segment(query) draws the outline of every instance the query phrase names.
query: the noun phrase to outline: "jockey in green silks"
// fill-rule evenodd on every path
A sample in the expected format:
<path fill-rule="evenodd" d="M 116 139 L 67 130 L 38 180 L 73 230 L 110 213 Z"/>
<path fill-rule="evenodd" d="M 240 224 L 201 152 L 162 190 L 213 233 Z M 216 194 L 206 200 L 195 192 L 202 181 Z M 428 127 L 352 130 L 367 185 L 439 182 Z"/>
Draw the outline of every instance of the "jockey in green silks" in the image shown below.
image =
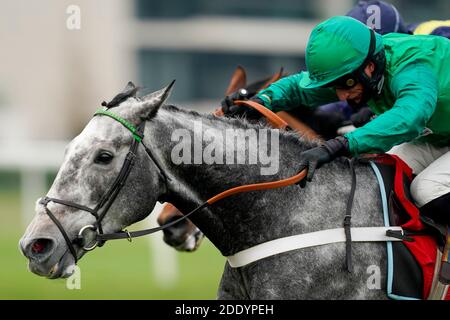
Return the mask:
<path fill-rule="evenodd" d="M 418 206 L 423 207 L 427 206 L 434 210 L 447 210 L 450 215 L 450 40 L 443 37 L 424 35 L 409 35 L 393 33 L 382 36 L 369 29 L 366 25 L 350 17 L 338 16 L 322 22 L 313 29 L 306 48 L 306 71 L 281 79 L 259 93 L 256 99 L 272 111 L 287 110 L 298 107 L 314 108 L 324 104 L 339 100 L 346 100 L 353 106 L 367 104 L 374 113 L 378 115 L 374 120 L 342 137 L 329 140 L 322 145 L 303 152 L 300 157 L 300 170 L 308 168 L 307 180 L 311 182 L 315 169 L 339 156 L 387 152 L 396 154 L 409 165 L 417 176 L 412 183 L 411 192 Z"/>

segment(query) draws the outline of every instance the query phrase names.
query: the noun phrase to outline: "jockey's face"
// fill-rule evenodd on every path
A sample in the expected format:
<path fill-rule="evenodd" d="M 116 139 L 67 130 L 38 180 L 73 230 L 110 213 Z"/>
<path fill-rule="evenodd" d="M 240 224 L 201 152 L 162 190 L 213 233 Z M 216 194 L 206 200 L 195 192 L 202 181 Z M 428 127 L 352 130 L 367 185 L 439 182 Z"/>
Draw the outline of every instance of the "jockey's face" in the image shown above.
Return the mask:
<path fill-rule="evenodd" d="M 363 95 L 364 89 L 362 85 L 358 83 L 353 87 L 349 89 L 340 88 L 336 87 L 336 93 L 340 101 L 352 101 L 356 103 L 356 104 L 360 103 Z"/>
<path fill-rule="evenodd" d="M 350 88 L 336 87 L 336 93 L 340 101 L 348 101 L 356 103 L 354 104 L 359 104 L 363 98 L 364 88 L 362 84 L 359 83 L 354 86 Z M 372 62 L 369 62 L 365 69 L 365 73 L 366 73 L 368 77 L 371 77 L 374 70 L 375 66 Z"/>

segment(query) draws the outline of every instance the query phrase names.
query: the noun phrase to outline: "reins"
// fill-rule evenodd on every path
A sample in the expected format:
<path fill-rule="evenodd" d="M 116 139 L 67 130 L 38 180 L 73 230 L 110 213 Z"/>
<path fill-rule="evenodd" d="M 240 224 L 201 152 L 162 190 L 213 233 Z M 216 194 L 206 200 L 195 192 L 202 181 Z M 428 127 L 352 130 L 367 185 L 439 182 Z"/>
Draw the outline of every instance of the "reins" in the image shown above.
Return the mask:
<path fill-rule="evenodd" d="M 224 191 L 210 198 L 206 201 L 190 212 L 177 219 L 158 227 L 137 231 L 128 232 L 127 230 L 121 232 L 109 234 L 97 234 L 97 240 L 103 242 L 103 241 L 121 239 L 128 239 L 130 242 L 132 238 L 148 235 L 163 230 L 172 226 L 187 218 L 202 209 L 230 196 L 240 193 L 278 188 L 296 184 L 306 176 L 308 170 L 304 169 L 300 173 L 285 179 L 275 181 L 238 186 Z M 267 118 L 274 128 L 288 129 L 288 124 L 278 116 L 272 111 L 257 103 L 252 101 L 236 101 L 237 104 L 246 105 L 259 111 Z"/>
<path fill-rule="evenodd" d="M 132 238 L 147 235 L 168 228 L 177 223 L 187 218 L 200 210 L 234 194 L 259 190 L 264 190 L 278 188 L 296 184 L 306 176 L 306 169 L 299 173 L 291 177 L 285 179 L 269 182 L 259 183 L 235 187 L 224 191 L 212 197 L 187 214 L 172 222 L 159 227 L 137 231 L 129 232 L 126 230 L 120 232 L 107 234 L 103 233 L 101 222 L 124 185 L 134 164 L 136 156 L 138 145 L 142 144 L 150 160 L 153 162 L 164 178 L 166 184 L 170 179 L 166 174 L 160 164 L 154 156 L 149 148 L 143 143 L 144 133 L 144 128 L 143 123 L 137 128 L 124 119 L 104 108 L 96 111 L 94 116 L 107 116 L 120 123 L 132 133 L 134 139 L 121 170 L 113 184 L 108 190 L 94 209 L 66 200 L 47 197 L 42 198 L 40 202 L 44 207 L 47 214 L 61 232 L 75 261 L 79 260 L 74 246 L 75 244 L 87 251 L 93 250 L 98 245 L 102 245 L 106 240 L 125 239 L 132 240 Z M 81 228 L 76 238 L 71 241 L 67 233 L 60 222 L 47 207 L 49 201 L 88 212 L 94 216 L 96 220 L 95 225 L 87 225 Z M 237 101 L 238 104 L 242 104 L 256 109 L 268 118 L 269 122 L 276 128 L 289 129 L 288 124 L 274 113 L 268 109 L 255 102 L 249 101 Z M 88 246 L 85 242 L 84 233 L 88 229 L 96 232 L 95 243 Z"/>
<path fill-rule="evenodd" d="M 198 211 L 207 207 L 219 201 L 235 194 L 260 190 L 265 190 L 289 186 L 297 183 L 303 179 L 307 175 L 307 170 L 305 169 L 299 173 L 291 177 L 281 180 L 270 182 L 259 183 L 235 187 L 224 191 L 212 197 L 190 212 L 171 222 L 158 227 L 137 231 L 128 232 L 127 230 L 121 232 L 108 234 L 97 234 L 97 241 L 103 241 L 121 239 L 128 239 L 129 241 L 133 238 L 151 234 L 168 228 L 187 218 Z"/>
<path fill-rule="evenodd" d="M 244 105 L 257 110 L 259 112 L 267 119 L 272 126 L 273 128 L 286 130 L 290 129 L 288 123 L 276 114 L 267 108 L 258 103 L 254 101 L 246 100 L 237 100 L 233 102 L 237 105 Z"/>
<path fill-rule="evenodd" d="M 224 191 L 211 197 L 187 214 L 167 224 L 153 228 L 130 232 L 126 230 L 107 234 L 103 233 L 101 222 L 124 185 L 134 165 L 139 144 L 142 144 L 149 158 L 155 165 L 164 179 L 166 186 L 169 178 L 152 152 L 144 143 L 144 121 L 136 128 L 132 124 L 105 108 L 96 111 L 94 116 L 107 116 L 120 123 L 132 133 L 134 139 L 120 171 L 113 184 L 102 197 L 94 209 L 66 200 L 47 197 L 42 198 L 40 202 L 44 207 L 47 214 L 60 231 L 68 246 L 69 250 L 77 263 L 78 257 L 74 244 L 86 251 L 93 250 L 97 245 L 101 245 L 108 240 L 127 239 L 131 242 L 133 238 L 148 235 L 168 228 L 186 219 L 195 213 L 221 200 L 236 194 L 253 191 L 274 189 L 288 186 L 299 183 L 307 174 L 307 168 L 295 175 L 281 180 L 238 186 Z M 87 225 L 81 228 L 76 238 L 71 241 L 66 231 L 47 206 L 50 201 L 88 212 L 94 216 L 97 221 L 92 225 Z M 348 271 L 352 273 L 351 246 L 352 239 L 350 229 L 351 210 L 355 191 L 356 177 L 352 160 L 350 166 L 352 174 L 352 185 L 344 221 L 344 225 L 346 248 L 346 266 Z M 282 119 L 270 110 L 252 101 L 237 101 L 236 103 L 254 108 L 261 112 L 275 128 L 289 129 L 288 124 Z M 95 243 L 86 244 L 84 233 L 87 229 L 96 232 Z"/>

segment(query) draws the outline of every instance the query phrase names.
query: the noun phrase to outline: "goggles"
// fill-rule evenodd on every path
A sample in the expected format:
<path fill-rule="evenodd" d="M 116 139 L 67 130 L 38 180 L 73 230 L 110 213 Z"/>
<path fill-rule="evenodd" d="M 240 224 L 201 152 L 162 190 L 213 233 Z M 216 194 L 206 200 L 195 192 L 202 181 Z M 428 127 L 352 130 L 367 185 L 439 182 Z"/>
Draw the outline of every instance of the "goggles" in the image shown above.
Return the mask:
<path fill-rule="evenodd" d="M 351 73 L 346 75 L 345 75 L 331 82 L 324 86 L 325 87 L 333 87 L 341 89 L 351 89 L 359 83 L 358 78 L 355 73 Z"/>

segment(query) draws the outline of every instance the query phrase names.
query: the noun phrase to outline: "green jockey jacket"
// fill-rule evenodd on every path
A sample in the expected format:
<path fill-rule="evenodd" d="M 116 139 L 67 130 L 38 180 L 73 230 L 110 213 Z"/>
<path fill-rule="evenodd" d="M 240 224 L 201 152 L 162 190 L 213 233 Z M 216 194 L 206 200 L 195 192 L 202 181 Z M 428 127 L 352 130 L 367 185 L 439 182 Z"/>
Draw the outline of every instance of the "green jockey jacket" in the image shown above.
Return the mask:
<path fill-rule="evenodd" d="M 382 37 L 386 58 L 385 79 L 381 95 L 377 98 L 369 100 L 368 106 L 378 116 L 365 125 L 345 135 L 348 140 L 351 154 L 373 153 L 386 152 L 394 146 L 408 141 L 428 142 L 437 146 L 450 145 L 450 40 L 444 37 L 424 35 L 410 35 L 391 33 Z M 275 112 L 300 107 L 314 108 L 338 100 L 336 93 L 334 88 L 301 88 L 300 83 L 306 73 L 302 72 L 282 79 L 274 83 L 257 95 L 262 100 L 267 108 Z"/>

